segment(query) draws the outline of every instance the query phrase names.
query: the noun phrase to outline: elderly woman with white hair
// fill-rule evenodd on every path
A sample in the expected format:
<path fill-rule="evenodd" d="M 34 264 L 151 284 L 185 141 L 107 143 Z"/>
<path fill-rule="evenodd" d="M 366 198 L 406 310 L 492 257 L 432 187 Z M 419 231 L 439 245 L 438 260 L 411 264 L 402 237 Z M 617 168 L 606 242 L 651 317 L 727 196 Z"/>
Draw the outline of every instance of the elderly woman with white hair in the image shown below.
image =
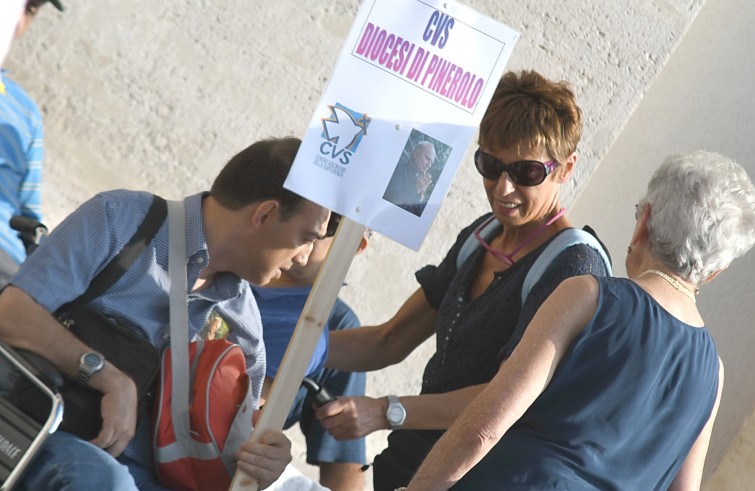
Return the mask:
<path fill-rule="evenodd" d="M 723 384 L 723 366 L 694 301 L 698 289 L 750 249 L 755 241 L 755 188 L 743 168 L 724 156 L 705 152 L 668 158 L 652 177 L 646 194 L 636 207 L 636 224 L 626 258 L 627 278 L 584 276 L 566 279 L 541 306 L 511 357 L 503 362 L 495 378 L 468 407 L 435 446 L 408 487 L 410 491 L 449 489 L 492 489 L 521 490 L 544 489 L 594 490 L 694 490 L 700 487 L 704 462 Z"/>

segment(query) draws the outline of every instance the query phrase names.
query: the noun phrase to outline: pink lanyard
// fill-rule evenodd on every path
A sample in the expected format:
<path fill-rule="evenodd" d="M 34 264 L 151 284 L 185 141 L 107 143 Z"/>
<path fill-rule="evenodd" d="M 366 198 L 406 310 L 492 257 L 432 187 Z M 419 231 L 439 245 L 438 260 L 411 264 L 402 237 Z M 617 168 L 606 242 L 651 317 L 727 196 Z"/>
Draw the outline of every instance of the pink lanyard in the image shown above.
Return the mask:
<path fill-rule="evenodd" d="M 474 235 L 478 242 L 494 256 L 510 265 L 514 265 L 516 261 L 512 258 L 516 254 L 536 237 L 542 233 L 543 231 L 566 213 L 566 208 L 562 208 L 558 213 L 526 238 L 509 254 L 494 249 L 481 237 L 480 232 L 495 219 L 494 215 L 487 220 L 475 230 Z"/>

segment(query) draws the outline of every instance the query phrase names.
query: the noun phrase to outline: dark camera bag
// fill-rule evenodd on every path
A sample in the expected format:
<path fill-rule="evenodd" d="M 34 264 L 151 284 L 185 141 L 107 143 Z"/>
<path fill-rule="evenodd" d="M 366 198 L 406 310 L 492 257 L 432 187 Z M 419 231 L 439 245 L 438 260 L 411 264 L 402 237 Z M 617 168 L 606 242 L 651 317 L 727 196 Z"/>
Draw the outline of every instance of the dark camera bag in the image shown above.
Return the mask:
<path fill-rule="evenodd" d="M 61 320 L 81 341 L 92 349 L 101 353 L 107 360 L 133 379 L 137 389 L 139 415 L 143 414 L 149 404 L 155 377 L 159 368 L 160 354 L 154 347 L 131 328 L 122 326 L 101 313 L 86 306 L 78 306 L 68 311 Z M 78 436 L 87 441 L 97 437 L 102 425 L 100 406 L 102 393 L 94 389 L 79 384 L 76 380 L 65 379 L 61 392 L 64 402 L 64 411 L 60 429 Z"/>

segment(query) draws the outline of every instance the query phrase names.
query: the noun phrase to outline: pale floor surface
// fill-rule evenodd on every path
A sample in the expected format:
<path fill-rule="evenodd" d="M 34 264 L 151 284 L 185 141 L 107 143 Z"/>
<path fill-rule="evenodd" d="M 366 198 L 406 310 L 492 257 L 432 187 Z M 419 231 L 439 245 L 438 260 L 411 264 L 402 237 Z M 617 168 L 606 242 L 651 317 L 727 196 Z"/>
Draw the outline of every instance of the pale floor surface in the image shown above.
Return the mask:
<path fill-rule="evenodd" d="M 714 473 L 704 486 L 702 491 L 748 491 L 755 490 L 755 411 L 747 420 L 742 429 L 733 442 L 724 458 Z"/>

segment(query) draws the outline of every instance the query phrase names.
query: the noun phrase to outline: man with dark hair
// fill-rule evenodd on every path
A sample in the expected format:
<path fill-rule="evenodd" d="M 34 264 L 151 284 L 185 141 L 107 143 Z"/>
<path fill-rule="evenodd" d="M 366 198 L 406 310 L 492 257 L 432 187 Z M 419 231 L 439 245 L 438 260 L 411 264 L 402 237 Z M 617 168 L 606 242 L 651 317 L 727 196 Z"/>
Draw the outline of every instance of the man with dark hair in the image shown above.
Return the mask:
<path fill-rule="evenodd" d="M 26 258 L 26 250 L 17 232 L 10 227 L 10 220 L 13 216 L 20 215 L 28 217 L 36 221 L 41 221 L 41 186 L 43 151 L 43 134 L 42 119 L 39 109 L 31 97 L 2 70 L 0 74 L 0 287 L 5 286 L 18 269 L 19 264 Z M 18 39 L 26 30 L 46 0 L 28 0 L 23 14 L 16 25 L 14 39 Z M 63 8 L 58 0 L 50 0 L 61 12 Z"/>
<path fill-rule="evenodd" d="M 101 408 L 103 424 L 99 435 L 89 443 L 60 430 L 50 436 L 28 470 L 23 484 L 28 490 L 60 489 L 61 481 L 78 490 L 159 490 L 150 452 L 149 417 L 137 417 L 135 383 L 105 359 L 97 372 L 81 365 L 94 351 L 66 330 L 51 313 L 84 293 L 94 276 L 122 249 L 142 221 L 153 199 L 150 193 L 118 190 L 99 194 L 68 216 L 29 258 L 0 298 L 0 339 L 13 346 L 35 352 L 54 363 L 65 376 L 75 380 L 81 371 L 92 373 L 86 385 L 103 393 Z M 325 236 L 329 210 L 282 189 L 299 143 L 295 138 L 257 142 L 231 160 L 209 192 L 185 197 L 189 326 L 189 339 L 200 333 L 213 313 L 221 316 L 228 326 L 228 338 L 244 350 L 253 393 L 258 404 L 265 371 L 265 354 L 259 312 L 249 284 L 264 285 L 294 265 L 305 265 L 315 242 Z M 169 321 L 168 226 L 166 221 L 139 257 L 115 284 L 88 305 L 130 328 L 161 350 L 168 346 Z M 263 435 L 261 443 L 243 445 L 238 466 L 258 480 L 263 489 L 277 479 L 290 459 L 290 443 L 279 431 Z"/>
<path fill-rule="evenodd" d="M 288 137 L 275 140 L 262 141 L 245 149 L 232 158 L 221 171 L 215 180 L 210 192 L 214 198 L 226 208 L 236 210 L 262 198 L 275 198 L 282 206 L 284 214 L 289 215 L 298 210 L 296 206 L 304 201 L 300 196 L 286 189 L 282 185 L 288 174 L 290 164 L 294 159 L 301 143 L 298 138 Z M 258 174 L 253 175 L 247 171 L 249 162 L 256 162 Z M 259 173 L 266 176 L 264 180 L 258 178 Z M 270 186 L 270 182 L 280 183 L 280 185 Z"/>

